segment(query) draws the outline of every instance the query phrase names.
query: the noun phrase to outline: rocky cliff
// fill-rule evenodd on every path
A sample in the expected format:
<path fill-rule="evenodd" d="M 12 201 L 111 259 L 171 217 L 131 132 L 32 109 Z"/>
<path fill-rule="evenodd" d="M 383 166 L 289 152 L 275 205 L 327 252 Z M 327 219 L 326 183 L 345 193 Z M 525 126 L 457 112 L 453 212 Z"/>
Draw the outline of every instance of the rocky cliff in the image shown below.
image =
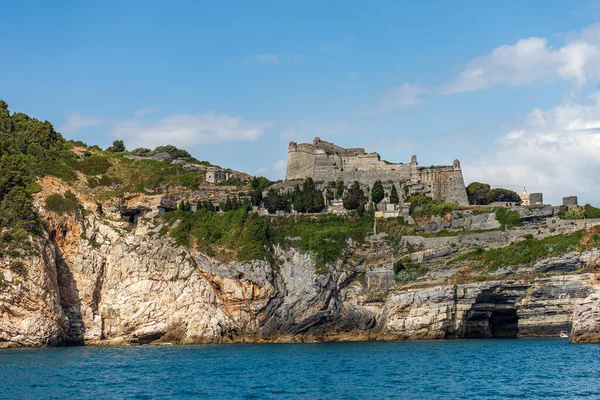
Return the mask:
<path fill-rule="evenodd" d="M 457 281 L 457 268 L 435 261 L 427 276 L 413 284 L 396 285 L 392 263 L 397 250 L 379 236 L 372 237 L 364 244 L 353 243 L 347 256 L 331 265 L 327 274 L 316 274 L 314 257 L 295 249 L 274 248 L 274 261 L 219 261 L 197 250 L 178 246 L 164 231 L 159 218 L 146 217 L 133 224 L 119 219 L 117 214 L 90 212 L 60 215 L 40 209 L 46 233 L 37 245 L 39 250 L 25 258 L 26 276 L 13 271 L 10 258 L 6 256 L 0 269 L 4 276 L 0 297 L 0 345 L 5 347 L 74 344 L 173 343 L 204 343 L 331 340 L 378 340 L 537 336 L 555 336 L 562 330 L 573 330 L 573 341 L 598 341 L 600 329 L 598 286 L 596 272 L 600 257 L 599 251 L 574 252 L 528 265 L 514 267 L 482 282 Z"/>

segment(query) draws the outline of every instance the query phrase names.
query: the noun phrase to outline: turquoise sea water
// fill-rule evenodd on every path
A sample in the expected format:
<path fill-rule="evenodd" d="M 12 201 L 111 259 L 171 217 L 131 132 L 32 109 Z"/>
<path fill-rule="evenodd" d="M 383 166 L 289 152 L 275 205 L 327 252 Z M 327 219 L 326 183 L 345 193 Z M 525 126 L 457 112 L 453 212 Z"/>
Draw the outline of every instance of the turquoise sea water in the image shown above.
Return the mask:
<path fill-rule="evenodd" d="M 258 399 L 281 398 L 315 399 L 344 398 L 348 399 L 413 398 L 417 399 L 484 398 L 600 398 L 600 346 L 568 344 L 564 339 L 495 339 L 413 342 L 368 342 L 346 343 L 281 344 L 107 347 L 82 347 L 0 350 L 0 398 L 31 399 L 96 399 L 100 398 L 147 399 L 155 398 Z"/>

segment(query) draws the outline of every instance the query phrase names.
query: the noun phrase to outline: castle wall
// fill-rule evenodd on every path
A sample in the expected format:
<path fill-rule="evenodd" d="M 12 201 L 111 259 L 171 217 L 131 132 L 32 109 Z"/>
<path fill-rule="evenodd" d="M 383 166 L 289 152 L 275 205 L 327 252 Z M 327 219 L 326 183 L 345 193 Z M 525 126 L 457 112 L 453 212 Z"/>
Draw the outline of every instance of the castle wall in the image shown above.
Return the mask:
<path fill-rule="evenodd" d="M 286 180 L 305 179 L 309 177 L 316 181 L 328 182 L 342 180 L 347 184 L 357 181 L 363 185 L 370 187 L 378 180 L 394 183 L 399 191 L 405 182 L 420 183 L 424 186 L 425 192 L 435 199 L 455 201 L 461 204 L 469 204 L 460 165 L 456 160 L 453 166 L 433 167 L 417 167 L 416 156 L 411 163 L 401 163 L 395 164 L 382 161 L 377 153 L 366 153 L 362 148 L 352 149 L 345 149 L 330 143 L 321 141 L 317 137 L 313 144 L 298 144 L 291 142 L 289 146 Z"/>
<path fill-rule="evenodd" d="M 290 148 L 288 154 L 288 160 L 286 174 L 286 180 L 305 179 L 309 177 L 314 177 L 315 158 L 314 149 L 311 145 L 301 144 L 292 146 L 290 143 Z"/>
<path fill-rule="evenodd" d="M 419 180 L 422 184 L 426 185 L 432 198 L 437 200 L 454 201 L 460 204 L 468 205 L 468 201 L 462 171 L 459 165 L 453 166 L 445 166 L 423 167 L 419 168 Z"/>

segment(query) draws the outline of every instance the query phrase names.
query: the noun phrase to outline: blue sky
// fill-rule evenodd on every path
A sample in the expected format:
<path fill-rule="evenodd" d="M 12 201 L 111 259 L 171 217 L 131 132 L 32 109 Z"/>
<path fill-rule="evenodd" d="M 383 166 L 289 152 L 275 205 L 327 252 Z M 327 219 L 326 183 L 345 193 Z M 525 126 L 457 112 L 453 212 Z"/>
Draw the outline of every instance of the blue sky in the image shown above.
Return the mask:
<path fill-rule="evenodd" d="M 456 157 L 461 160 L 466 181 L 481 180 L 497 186 L 545 192 L 546 200 L 557 204 L 563 195 L 578 194 L 583 202 L 600 203 L 596 188 L 600 166 L 600 98 L 597 94 L 600 71 L 600 25 L 596 25 L 600 7 L 595 1 L 437 1 L 423 2 L 377 1 L 181 1 L 27 2 L 4 0 L 0 17 L 3 35 L 0 45 L 0 97 L 9 103 L 10 109 L 51 121 L 66 137 L 105 147 L 115 139 L 123 139 L 129 148 L 170 143 L 186 148 L 199 159 L 275 179 L 284 177 L 288 141 L 311 141 L 315 136 L 349 147 L 364 147 L 391 161 L 407 161 L 416 153 L 421 165 L 450 164 Z"/>

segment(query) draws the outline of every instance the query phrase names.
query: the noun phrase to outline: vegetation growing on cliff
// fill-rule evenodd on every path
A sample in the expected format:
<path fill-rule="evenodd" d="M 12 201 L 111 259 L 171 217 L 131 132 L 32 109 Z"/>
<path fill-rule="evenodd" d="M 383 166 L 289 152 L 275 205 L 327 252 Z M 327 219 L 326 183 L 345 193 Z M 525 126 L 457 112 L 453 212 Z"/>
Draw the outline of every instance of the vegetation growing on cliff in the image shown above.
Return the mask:
<path fill-rule="evenodd" d="M 55 212 L 59 215 L 63 215 L 65 213 L 71 213 L 77 211 L 79 205 L 78 201 L 76 197 L 71 191 L 67 191 L 64 195 L 57 193 L 49 195 L 46 199 L 45 204 L 47 210 Z"/>
<path fill-rule="evenodd" d="M 507 227 L 511 227 L 522 226 L 523 224 L 519 213 L 515 211 L 512 211 L 506 208 L 502 207 L 497 207 L 495 210 L 496 218 L 501 225 L 501 229 L 505 229 Z"/>
<path fill-rule="evenodd" d="M 73 170 L 73 164 L 76 157 L 70 150 L 68 144 L 49 122 L 42 122 L 21 113 L 10 115 L 7 104 L 0 100 L 0 226 L 13 231 L 21 229 L 33 233 L 39 233 L 41 229 L 37 216 L 32 207 L 32 194 L 40 190 L 39 185 L 35 182 L 38 176 L 53 175 L 67 181 L 72 181 L 76 176 Z"/>
<path fill-rule="evenodd" d="M 487 268 L 491 273 L 501 267 L 517 265 L 530 265 L 537 261 L 545 258 L 561 256 L 569 252 L 576 251 L 581 251 L 587 248 L 597 248 L 600 244 L 600 237 L 598 234 L 600 231 L 597 227 L 589 231 L 582 230 L 569 234 L 562 234 L 548 237 L 541 239 L 536 239 L 531 236 L 527 236 L 523 241 L 511 243 L 507 246 L 499 248 L 485 250 L 481 248 L 469 253 L 464 254 L 450 261 L 449 263 L 465 263 L 471 267 L 482 268 Z"/>
<path fill-rule="evenodd" d="M 562 206 L 558 213 L 558 216 L 563 219 L 573 220 L 577 219 L 581 219 L 600 218 L 600 208 L 593 207 L 589 204 L 584 205 L 586 206 L 576 208 L 568 209 Z"/>
<path fill-rule="evenodd" d="M 405 201 L 411 204 L 411 214 L 417 217 L 424 216 L 443 215 L 460 208 L 459 204 L 455 202 L 448 202 L 440 200 L 436 200 L 424 195 L 414 195 L 407 198 Z"/>
<path fill-rule="evenodd" d="M 423 265 L 412 261 L 411 262 L 410 257 L 406 257 L 394 263 L 394 273 L 396 282 L 401 283 L 405 283 L 412 282 L 416 280 L 428 272 L 428 268 Z"/>
<path fill-rule="evenodd" d="M 315 257 L 317 272 L 327 272 L 327 265 L 342 257 L 350 239 L 362 243 L 372 227 L 373 219 L 372 212 L 360 218 L 357 214 L 349 216 L 325 215 L 319 217 L 298 215 L 276 218 L 250 213 L 247 205 L 236 210 L 224 213 L 215 213 L 202 209 L 196 212 L 178 211 L 167 213 L 164 218 L 172 226 L 171 235 L 178 244 L 188 246 L 193 245 L 213 256 L 217 256 L 212 245 L 221 246 L 241 262 L 256 259 L 272 261 L 273 245 L 279 244 L 287 248 L 292 247 L 312 253 Z"/>

